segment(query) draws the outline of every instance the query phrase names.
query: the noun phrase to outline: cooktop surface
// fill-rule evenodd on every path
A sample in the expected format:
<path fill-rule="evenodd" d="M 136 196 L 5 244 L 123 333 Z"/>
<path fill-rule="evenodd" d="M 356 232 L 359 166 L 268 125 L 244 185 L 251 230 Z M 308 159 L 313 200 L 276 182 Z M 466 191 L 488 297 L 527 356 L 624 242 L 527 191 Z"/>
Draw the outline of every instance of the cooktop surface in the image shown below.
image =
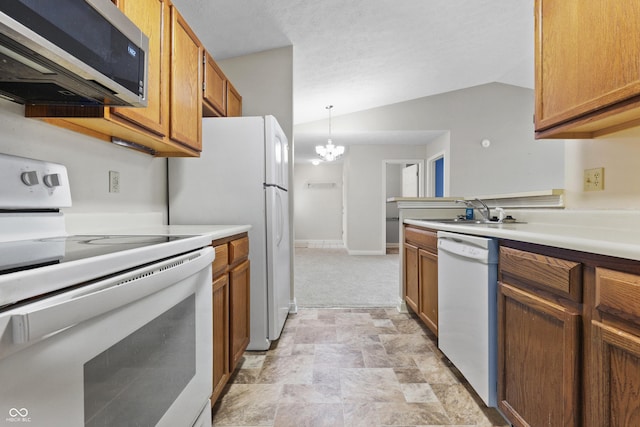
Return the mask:
<path fill-rule="evenodd" d="M 109 254 L 171 242 L 187 238 L 188 236 L 132 235 L 74 235 L 49 238 L 26 240 L 0 243 L 0 274 L 2 274 L 54 264 L 58 264 L 92 258 Z"/>
<path fill-rule="evenodd" d="M 5 242 L 0 242 L 0 309 L 15 303 L 73 286 L 81 286 L 107 276 L 130 270 L 176 256 L 198 250 L 211 244 L 211 239 L 202 235 L 74 235 Z"/>

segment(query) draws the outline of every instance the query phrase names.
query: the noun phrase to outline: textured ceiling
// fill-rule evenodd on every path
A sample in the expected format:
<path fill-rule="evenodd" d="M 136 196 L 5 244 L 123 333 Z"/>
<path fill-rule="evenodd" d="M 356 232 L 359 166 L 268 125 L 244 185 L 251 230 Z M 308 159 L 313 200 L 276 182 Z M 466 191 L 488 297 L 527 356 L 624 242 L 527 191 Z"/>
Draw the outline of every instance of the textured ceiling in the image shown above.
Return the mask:
<path fill-rule="evenodd" d="M 492 82 L 499 82 L 533 88 L 533 0 L 173 0 L 209 51 L 219 60 L 289 45 L 294 45 L 294 124 L 328 118 L 325 105 L 334 104 L 334 116 Z"/>

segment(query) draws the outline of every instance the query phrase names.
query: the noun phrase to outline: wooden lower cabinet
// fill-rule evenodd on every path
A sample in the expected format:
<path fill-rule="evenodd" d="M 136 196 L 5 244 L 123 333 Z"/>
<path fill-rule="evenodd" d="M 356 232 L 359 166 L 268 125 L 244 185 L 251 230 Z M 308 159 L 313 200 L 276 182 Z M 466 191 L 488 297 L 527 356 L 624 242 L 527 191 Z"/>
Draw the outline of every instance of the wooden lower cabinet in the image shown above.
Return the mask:
<path fill-rule="evenodd" d="M 420 249 L 418 253 L 419 257 L 420 297 L 420 302 L 418 315 L 421 319 L 434 334 L 438 335 L 438 261 L 437 252 Z"/>
<path fill-rule="evenodd" d="M 514 426 L 581 426 L 581 379 L 582 265 L 576 262 L 542 254 L 505 247 L 500 247 L 498 305 L 498 407 Z"/>
<path fill-rule="evenodd" d="M 580 426 L 579 395 L 580 390 L 579 377 L 580 358 L 579 331 L 580 314 L 573 310 L 507 284 L 500 282 L 498 301 L 499 346 L 498 359 L 498 396 L 499 408 L 515 426 Z"/>
<path fill-rule="evenodd" d="M 230 348 L 231 366 L 235 367 L 249 343 L 250 321 L 250 260 L 245 260 L 239 265 L 231 270 L 229 274 L 230 292 Z"/>
<path fill-rule="evenodd" d="M 593 396 L 592 407 L 596 408 L 592 416 L 595 421 L 594 425 L 605 427 L 612 426 L 633 426 L 640 425 L 640 274 L 602 268 L 595 268 L 595 292 L 596 316 L 591 325 L 592 348 Z"/>
<path fill-rule="evenodd" d="M 404 243 L 404 253 L 403 257 L 404 263 L 404 277 L 405 281 L 404 286 L 404 295 L 405 301 L 409 308 L 416 313 L 419 311 L 419 286 L 418 253 L 419 249 L 417 247 L 407 243 Z"/>
<path fill-rule="evenodd" d="M 498 309 L 498 407 L 514 426 L 571 426 L 604 427 L 640 426 L 640 262 L 518 242 L 502 241 L 500 251 Z"/>
<path fill-rule="evenodd" d="M 436 231 L 419 227 L 406 225 L 404 232 L 403 256 L 404 298 L 408 307 L 415 312 L 430 330 L 437 336 L 438 332 L 438 294 L 437 255 L 437 235 Z"/>
<path fill-rule="evenodd" d="M 628 333 L 618 328 L 606 325 L 595 321 L 592 326 L 592 339 L 594 355 L 594 369 L 596 386 L 594 392 L 597 411 L 593 417 L 598 421 L 592 425 L 606 427 L 640 426 L 640 335 Z"/>
<path fill-rule="evenodd" d="M 250 284 L 248 252 L 249 244 L 247 233 L 217 240 L 212 243 L 216 254 L 212 267 L 213 283 L 212 282 L 213 326 L 213 393 L 211 397 L 212 402 L 216 401 L 219 397 L 242 356 L 249 342 L 250 308 Z"/>
<path fill-rule="evenodd" d="M 213 389 L 212 400 L 215 401 L 222 391 L 229 379 L 231 373 L 229 359 L 229 276 L 225 274 L 214 280 L 212 300 L 213 306 Z"/>

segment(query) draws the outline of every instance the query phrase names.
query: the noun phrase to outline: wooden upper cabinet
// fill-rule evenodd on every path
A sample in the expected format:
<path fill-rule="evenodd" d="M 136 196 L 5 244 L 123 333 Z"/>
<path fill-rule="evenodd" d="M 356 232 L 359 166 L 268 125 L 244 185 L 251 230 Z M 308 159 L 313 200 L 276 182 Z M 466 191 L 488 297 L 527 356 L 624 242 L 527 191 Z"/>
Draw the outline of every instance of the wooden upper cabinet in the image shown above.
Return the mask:
<path fill-rule="evenodd" d="M 231 83 L 230 81 L 227 81 L 227 117 L 235 117 L 242 116 L 242 97 Z"/>
<path fill-rule="evenodd" d="M 627 128 L 640 126 L 640 40 L 633 35 L 640 33 L 640 2 L 633 2 L 602 0 L 562 0 L 535 0 L 535 129 L 537 138 L 593 138 Z"/>
<path fill-rule="evenodd" d="M 187 156 L 198 157 L 201 150 L 201 48 L 198 40 L 168 0 L 113 0 L 117 7 L 124 13 L 149 37 L 147 99 L 149 105 L 145 108 L 90 106 L 25 105 L 25 116 L 38 119 L 109 142 L 117 141 L 134 149 L 162 157 Z"/>
<path fill-rule="evenodd" d="M 170 138 L 200 152 L 202 145 L 201 129 L 202 107 L 202 95 L 201 86 L 202 78 L 201 69 L 203 49 L 199 40 L 175 7 L 171 5 L 171 73 L 170 96 Z"/>
<path fill-rule="evenodd" d="M 227 80 L 224 74 L 218 66 L 211 55 L 205 50 L 203 64 L 203 116 L 207 117 L 226 116 L 227 100 Z"/>
<path fill-rule="evenodd" d="M 161 136 L 166 136 L 168 127 L 167 91 L 165 81 L 169 78 L 167 69 L 163 62 L 165 57 L 164 50 L 168 45 L 167 35 L 164 31 L 168 14 L 167 2 L 163 0 L 117 0 L 117 5 L 128 18 L 141 29 L 144 34 L 149 38 L 147 98 L 148 104 L 146 108 L 111 108 L 112 114 L 132 122 Z"/>

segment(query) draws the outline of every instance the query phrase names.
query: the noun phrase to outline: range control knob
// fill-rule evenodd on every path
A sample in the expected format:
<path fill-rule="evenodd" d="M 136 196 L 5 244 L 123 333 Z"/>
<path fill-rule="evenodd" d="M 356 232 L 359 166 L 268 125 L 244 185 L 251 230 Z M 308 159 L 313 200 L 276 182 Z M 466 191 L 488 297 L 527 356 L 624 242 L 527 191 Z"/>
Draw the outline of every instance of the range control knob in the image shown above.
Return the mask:
<path fill-rule="evenodd" d="M 56 187 L 61 185 L 60 180 L 60 175 L 56 173 L 52 174 L 48 174 L 43 177 L 43 181 L 46 186 L 51 188 Z"/>
<path fill-rule="evenodd" d="M 36 171 L 26 171 L 21 173 L 21 179 L 24 184 L 28 186 L 33 186 L 38 184 L 39 183 L 37 173 Z"/>

